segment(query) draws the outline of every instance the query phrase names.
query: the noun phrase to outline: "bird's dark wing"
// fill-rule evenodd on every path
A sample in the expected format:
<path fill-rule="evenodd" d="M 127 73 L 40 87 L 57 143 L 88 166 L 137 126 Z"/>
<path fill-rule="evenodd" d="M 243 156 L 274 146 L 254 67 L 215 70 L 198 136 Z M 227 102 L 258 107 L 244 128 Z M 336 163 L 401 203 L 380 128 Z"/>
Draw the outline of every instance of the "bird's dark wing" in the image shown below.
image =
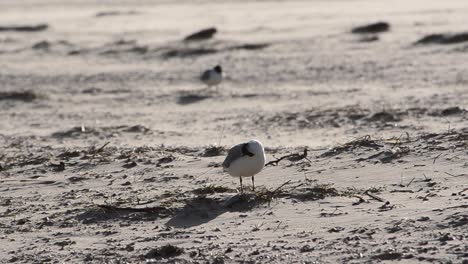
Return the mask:
<path fill-rule="evenodd" d="M 230 168 L 228 167 L 232 164 L 231 163 L 243 156 L 243 154 L 242 149 L 244 144 L 238 144 L 231 148 L 228 152 L 228 154 L 222 165 L 224 169 L 225 168 Z"/>
<path fill-rule="evenodd" d="M 211 74 L 210 70 L 208 70 L 204 72 L 203 73 L 200 77 L 201 82 L 202 81 L 206 81 L 210 79 L 210 74 Z"/>
<path fill-rule="evenodd" d="M 243 143 L 233 146 L 228 152 L 228 154 L 222 165 L 223 165 L 223 168 L 229 168 L 232 162 L 244 156 L 248 156 L 251 157 L 255 155 L 249 151 L 247 147 L 249 143 Z"/>

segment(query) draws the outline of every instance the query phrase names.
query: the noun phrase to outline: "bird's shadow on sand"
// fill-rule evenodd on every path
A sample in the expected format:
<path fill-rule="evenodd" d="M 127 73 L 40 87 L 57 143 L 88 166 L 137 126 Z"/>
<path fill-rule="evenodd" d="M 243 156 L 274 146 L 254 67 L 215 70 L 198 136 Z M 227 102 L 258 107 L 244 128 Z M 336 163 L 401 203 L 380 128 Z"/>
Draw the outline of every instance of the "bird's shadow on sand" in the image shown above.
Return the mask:
<path fill-rule="evenodd" d="M 178 228 L 184 228 L 197 226 L 211 221 L 223 214 L 227 212 L 238 212 L 247 211 L 259 204 L 259 202 L 255 194 L 239 194 L 223 198 L 210 198 L 202 196 L 197 197 L 187 202 L 185 206 L 178 211 L 165 225 Z"/>
<path fill-rule="evenodd" d="M 177 94 L 177 104 L 182 105 L 187 105 L 200 102 L 207 99 L 213 98 L 219 96 L 219 91 L 208 88 L 205 88 L 201 90 L 191 91 L 182 91 Z"/>

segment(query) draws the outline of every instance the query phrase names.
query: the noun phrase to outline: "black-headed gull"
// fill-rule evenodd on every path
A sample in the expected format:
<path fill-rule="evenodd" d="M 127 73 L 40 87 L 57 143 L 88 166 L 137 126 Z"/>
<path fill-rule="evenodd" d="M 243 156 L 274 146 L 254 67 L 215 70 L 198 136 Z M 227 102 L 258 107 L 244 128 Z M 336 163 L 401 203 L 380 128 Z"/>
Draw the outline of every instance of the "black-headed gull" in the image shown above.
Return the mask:
<path fill-rule="evenodd" d="M 242 177 L 251 177 L 252 180 L 253 190 L 255 190 L 254 180 L 254 176 L 260 172 L 264 168 L 266 159 L 264 150 L 263 146 L 261 142 L 257 140 L 251 140 L 248 142 L 239 144 L 232 147 L 228 152 L 228 154 L 222 165 L 224 170 L 234 177 L 239 177 L 241 189 L 241 193 L 243 192 Z"/>
<path fill-rule="evenodd" d="M 212 69 L 207 70 L 201 74 L 200 79 L 203 83 L 207 85 L 209 88 L 213 86 L 217 86 L 222 82 L 223 78 L 223 72 L 221 66 L 217 65 Z"/>

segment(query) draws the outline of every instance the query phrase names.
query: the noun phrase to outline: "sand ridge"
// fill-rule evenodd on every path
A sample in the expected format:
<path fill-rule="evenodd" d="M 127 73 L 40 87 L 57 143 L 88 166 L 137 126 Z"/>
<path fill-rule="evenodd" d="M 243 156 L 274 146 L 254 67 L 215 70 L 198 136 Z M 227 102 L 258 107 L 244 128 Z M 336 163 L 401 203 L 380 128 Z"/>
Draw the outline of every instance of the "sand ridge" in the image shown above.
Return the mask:
<path fill-rule="evenodd" d="M 0 145 L 0 263 L 15 263 L 356 263 L 405 262 L 467 263 L 467 231 L 467 106 L 466 1 L 396 1 L 392 8 L 374 1 L 175 1 L 119 1 L 107 6 L 90 0 L 79 0 L 66 3 L 51 0 L 0 2 L 5 14 L 0 17 Z M 229 147 L 254 137 L 265 145 L 268 166 L 256 176 L 256 193 L 247 188 L 247 195 L 238 195 L 238 181 L 222 172 L 221 164 Z M 221 63 L 226 76 L 218 90 L 208 89 L 198 80 L 200 72 Z M 218 29 L 198 36 L 202 41 L 183 41 L 190 34 L 211 27 Z"/>

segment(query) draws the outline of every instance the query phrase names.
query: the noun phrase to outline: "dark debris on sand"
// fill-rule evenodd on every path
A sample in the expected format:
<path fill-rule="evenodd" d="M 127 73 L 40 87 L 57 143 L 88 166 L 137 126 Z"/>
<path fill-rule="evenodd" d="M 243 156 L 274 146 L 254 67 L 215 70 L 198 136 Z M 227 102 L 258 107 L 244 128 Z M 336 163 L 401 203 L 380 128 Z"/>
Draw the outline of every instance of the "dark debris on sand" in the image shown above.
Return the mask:
<path fill-rule="evenodd" d="M 97 17 L 115 16 L 124 15 L 135 15 L 140 13 L 136 11 L 101 11 L 103 12 L 99 12 L 94 16 Z"/>
<path fill-rule="evenodd" d="M 386 252 L 372 256 L 372 259 L 385 260 L 398 260 L 402 258 L 403 254 L 398 252 Z"/>
<path fill-rule="evenodd" d="M 361 158 L 356 160 L 359 161 L 376 159 L 383 163 L 388 163 L 403 156 L 408 154 L 410 151 L 410 149 L 406 147 L 399 147 L 397 148 L 384 150 L 370 156 L 366 158 Z"/>
<path fill-rule="evenodd" d="M 453 107 L 451 107 L 443 109 L 440 111 L 440 115 L 443 116 L 448 116 L 460 114 L 466 112 L 466 110 L 461 108 L 457 106 Z"/>
<path fill-rule="evenodd" d="M 337 155 L 343 152 L 350 151 L 351 151 L 357 148 L 370 148 L 376 150 L 381 148 L 384 146 L 379 141 L 371 139 L 371 137 L 369 136 L 363 136 L 365 137 L 358 138 L 354 140 L 333 148 L 321 154 L 320 157 L 328 157 Z"/>
<path fill-rule="evenodd" d="M 244 44 L 233 45 L 225 46 L 220 47 L 215 45 L 199 47 L 186 47 L 188 46 L 170 48 L 161 54 L 164 59 L 177 58 L 183 58 L 208 55 L 219 53 L 221 52 L 241 50 L 252 51 L 264 49 L 272 45 L 268 43 L 246 43 Z"/>
<path fill-rule="evenodd" d="M 425 44 L 455 44 L 464 42 L 468 42 L 468 32 L 463 32 L 461 33 L 450 33 L 436 34 L 432 34 L 425 36 L 414 43 L 414 44 L 418 45 Z"/>
<path fill-rule="evenodd" d="M 217 33 L 217 29 L 214 27 L 210 27 L 212 28 L 206 28 L 191 34 L 184 38 L 184 41 L 200 41 L 210 39 Z"/>
<path fill-rule="evenodd" d="M 39 50 L 47 50 L 49 49 L 51 45 L 50 42 L 46 41 L 42 41 L 35 43 L 32 47 L 32 49 Z"/>
<path fill-rule="evenodd" d="M 152 249 L 147 253 L 144 256 L 144 258 L 149 259 L 170 258 L 172 258 L 180 255 L 184 253 L 184 249 L 179 247 L 168 244 L 167 245 L 157 248 Z"/>
<path fill-rule="evenodd" d="M 35 100 L 39 98 L 39 96 L 35 93 L 31 91 L 12 91 L 8 92 L 0 92 L 0 101 L 3 100 L 12 100 L 17 101 L 30 102 Z"/>
<path fill-rule="evenodd" d="M 18 25 L 4 26 L 0 26 L 0 31 L 8 31 L 27 32 L 35 32 L 42 31 L 46 30 L 49 26 L 46 24 L 39 24 L 35 25 Z"/>
<path fill-rule="evenodd" d="M 193 193 L 197 195 L 204 195 L 209 194 L 222 193 L 231 192 L 235 191 L 235 190 L 222 186 L 212 184 L 207 186 L 193 190 Z"/>
<path fill-rule="evenodd" d="M 231 50 L 257 50 L 264 49 L 270 46 L 272 44 L 266 43 L 254 43 L 250 44 L 244 44 L 235 46 L 228 48 Z"/>
<path fill-rule="evenodd" d="M 312 186 L 306 186 L 298 188 L 289 194 L 289 198 L 294 198 L 301 201 L 312 201 L 319 200 L 323 199 L 327 197 L 339 196 L 341 194 L 340 193 L 337 189 L 333 187 L 333 184 L 315 184 Z"/>
<path fill-rule="evenodd" d="M 371 115 L 364 119 L 368 120 L 366 121 L 375 122 L 397 122 L 401 121 L 401 117 L 400 119 L 396 114 L 388 112 L 382 111 L 383 112 L 378 112 Z"/>
<path fill-rule="evenodd" d="M 353 28 L 351 32 L 356 34 L 360 34 L 377 33 L 385 32 L 389 31 L 390 27 L 390 24 L 386 22 L 378 22 L 370 24 L 361 26 L 360 26 Z"/>
<path fill-rule="evenodd" d="M 220 156 L 224 154 L 226 150 L 224 147 L 220 146 L 207 146 L 203 151 L 200 156 L 205 157 L 209 157 Z"/>
<path fill-rule="evenodd" d="M 213 54 L 218 52 L 219 51 L 213 48 L 181 48 L 179 49 L 172 49 L 164 53 L 163 53 L 162 57 L 168 59 L 168 58 L 181 57 L 181 58 L 188 57 L 197 56 Z"/>

